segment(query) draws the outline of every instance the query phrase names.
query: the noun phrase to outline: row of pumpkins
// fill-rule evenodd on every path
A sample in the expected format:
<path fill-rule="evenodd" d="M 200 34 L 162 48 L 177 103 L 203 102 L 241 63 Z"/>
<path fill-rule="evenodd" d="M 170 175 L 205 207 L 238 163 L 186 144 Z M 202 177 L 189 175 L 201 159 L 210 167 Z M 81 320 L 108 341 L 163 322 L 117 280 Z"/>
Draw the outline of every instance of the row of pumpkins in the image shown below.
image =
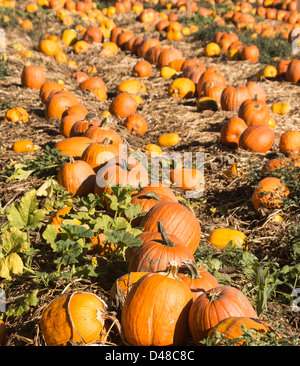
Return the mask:
<path fill-rule="evenodd" d="M 140 203 L 146 213 L 137 224 L 146 230 L 140 235 L 144 245 L 127 253 L 129 264 L 128 274 L 117 280 L 111 291 L 111 300 L 119 297 L 121 309 L 120 330 L 124 344 L 145 346 L 154 345 L 185 345 L 191 335 L 195 344 L 217 331 L 232 339 L 242 334 L 241 324 L 265 332 L 272 330 L 270 326 L 259 319 L 254 309 L 245 295 L 234 287 L 220 285 L 211 274 L 195 265 L 194 254 L 200 242 L 201 230 L 200 224 L 194 213 L 180 203 L 171 189 L 161 184 L 157 187 L 149 182 L 148 172 L 137 160 L 123 157 L 119 150 L 123 139 L 112 127 L 104 126 L 103 120 L 91 115 L 76 96 L 59 83 L 46 81 L 42 68 L 27 65 L 22 71 L 22 86 L 38 89 L 40 98 L 45 107 L 46 119 L 56 118 L 60 119 L 60 132 L 66 138 L 56 144 L 56 148 L 71 158 L 59 169 L 58 182 L 75 196 L 84 196 L 91 192 L 101 195 L 109 190 L 108 183 L 129 184 L 138 189 L 133 195 L 133 202 Z M 88 343 L 108 340 L 112 318 L 104 301 L 93 293 L 74 293 L 61 295 L 51 302 L 45 310 L 40 321 L 41 331 L 47 345 L 67 345 L 70 341 Z M 156 40 L 133 37 L 132 44 L 132 53 L 161 68 L 183 59 L 180 50 L 162 47 Z M 129 84 L 129 90 L 119 90 L 109 109 L 109 113 L 120 118 L 127 123 L 130 116 L 135 115 L 139 101 L 136 83 Z M 87 77 L 81 73 L 74 73 L 79 89 L 106 93 L 106 86 L 102 79 L 95 77 Z M 111 31 L 111 40 L 119 37 L 118 47 L 123 48 L 119 38 L 127 31 L 116 27 Z M 182 80 L 174 80 L 177 84 L 170 92 L 171 96 L 178 97 Z M 217 75 L 221 81 L 222 75 L 214 68 L 208 68 L 202 75 Z M 231 102 L 236 111 L 240 111 L 241 100 L 235 96 Z M 258 92 L 251 94 L 248 85 L 245 99 L 261 103 L 254 99 Z M 185 60 L 187 66 L 200 65 L 199 60 Z M 227 231 L 219 232 L 218 240 L 223 240 Z M 265 125 L 249 125 L 243 120 L 248 128 L 257 126 L 272 129 Z M 169 136 L 160 146 L 169 146 Z M 245 239 L 239 236 L 240 246 L 245 245 Z M 133 126 L 138 127 L 140 122 L 134 122 Z M 183 82 L 192 80 L 187 76 Z"/>

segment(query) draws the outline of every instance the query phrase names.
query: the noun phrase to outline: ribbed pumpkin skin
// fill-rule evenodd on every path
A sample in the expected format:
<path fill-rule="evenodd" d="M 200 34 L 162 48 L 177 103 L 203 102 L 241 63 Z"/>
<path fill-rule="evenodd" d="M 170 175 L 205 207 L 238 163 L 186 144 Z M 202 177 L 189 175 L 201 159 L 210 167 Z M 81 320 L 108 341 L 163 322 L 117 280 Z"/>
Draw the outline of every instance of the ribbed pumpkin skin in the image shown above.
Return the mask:
<path fill-rule="evenodd" d="M 86 130 L 83 136 L 89 138 L 95 142 L 99 142 L 102 143 L 107 139 L 111 144 L 117 148 L 123 143 L 122 140 L 121 136 L 114 130 L 110 128 L 103 127 L 97 126 L 92 126 Z"/>
<path fill-rule="evenodd" d="M 238 117 L 233 117 L 223 123 L 221 128 L 220 135 L 220 140 L 221 144 L 228 147 L 229 148 L 235 149 L 239 147 L 239 139 L 241 135 L 247 127 L 247 126 L 244 120 Z"/>
<path fill-rule="evenodd" d="M 56 142 L 55 148 L 59 150 L 61 150 L 61 154 L 64 154 L 68 156 L 72 156 L 75 159 L 80 159 L 84 151 L 89 145 L 93 143 L 94 142 L 90 139 L 86 137 L 82 136 L 77 136 L 79 137 L 70 137 L 63 140 L 57 143 Z"/>
<path fill-rule="evenodd" d="M 69 341 L 90 343 L 90 342 L 103 339 L 106 333 L 103 317 L 106 307 L 105 303 L 98 297 L 91 293 L 74 293 L 72 294 L 63 294 L 54 299 L 47 307 L 43 313 L 40 322 L 40 328 L 47 346 L 67 346 Z M 72 318 L 73 326 L 70 320 Z"/>
<path fill-rule="evenodd" d="M 109 112 L 113 115 L 118 116 L 123 119 L 127 118 L 130 115 L 135 113 L 137 108 L 137 101 L 128 93 L 124 92 L 120 94 L 116 96 L 116 97 L 112 102 L 109 107 Z"/>
<path fill-rule="evenodd" d="M 268 124 L 270 117 L 270 112 L 267 104 L 264 102 L 258 100 L 252 99 L 246 99 L 241 105 L 238 112 L 238 116 L 246 122 L 247 126 L 254 125 L 268 125 Z"/>
<path fill-rule="evenodd" d="M 243 324 L 247 330 L 254 329 L 257 333 L 261 334 L 265 334 L 269 332 L 274 332 L 274 329 L 267 323 L 259 319 L 248 317 L 228 317 L 219 322 L 216 326 L 211 329 L 208 334 L 208 337 L 211 337 L 218 332 L 221 334 L 223 339 L 233 339 L 238 338 L 244 334 L 242 330 Z M 236 346 L 240 346 L 245 342 L 241 341 L 234 344 Z"/>
<path fill-rule="evenodd" d="M 44 83 L 46 82 L 44 70 L 42 67 L 36 66 L 25 66 L 22 71 L 21 78 L 21 82 L 22 86 L 39 90 Z"/>
<path fill-rule="evenodd" d="M 224 89 L 221 95 L 221 108 L 226 111 L 231 111 L 238 112 L 240 106 L 246 99 L 250 99 L 251 95 L 249 89 L 242 85 L 240 85 L 236 87 L 232 86 L 229 86 Z"/>
<path fill-rule="evenodd" d="M 159 221 L 163 221 L 164 226 L 167 233 L 177 236 L 191 251 L 194 254 L 199 244 L 201 235 L 201 229 L 199 221 L 192 212 L 180 203 L 172 202 L 161 202 L 153 207 L 142 219 L 140 225 L 147 231 L 157 232 L 158 230 L 157 225 Z"/>
<path fill-rule="evenodd" d="M 115 146 L 111 145 L 106 145 L 96 142 L 88 146 L 86 150 L 85 149 L 80 159 L 88 163 L 94 170 L 97 173 L 101 166 L 107 162 L 109 160 L 115 157 L 119 154 L 119 151 Z"/>
<path fill-rule="evenodd" d="M 243 316 L 255 318 L 258 318 L 256 312 L 247 298 L 242 292 L 235 288 L 230 286 L 218 286 L 207 291 L 198 297 L 192 304 L 189 315 L 189 326 L 192 337 L 196 345 L 199 345 L 199 341 L 206 337 L 210 329 L 220 322 L 222 320 L 230 316 Z M 215 296 L 215 298 L 210 299 L 210 295 Z"/>
<path fill-rule="evenodd" d="M 95 183 L 96 175 L 94 171 L 89 164 L 80 160 L 76 160 L 78 161 L 63 164 L 60 169 L 58 173 L 58 180 L 59 184 L 63 186 L 69 192 L 73 193 L 73 196 L 82 197 L 94 192 Z"/>
<path fill-rule="evenodd" d="M 63 92 L 58 91 L 57 93 L 50 97 L 46 105 L 45 114 L 46 119 L 57 118 L 62 119 L 63 115 L 63 113 L 71 107 L 75 105 L 79 104 L 79 99 L 78 101 L 77 97 L 66 91 L 64 95 Z"/>
<path fill-rule="evenodd" d="M 270 150 L 274 142 L 275 135 L 273 130 L 267 126 L 263 125 L 253 125 L 248 127 L 244 130 L 239 139 L 239 145 L 241 148 L 255 152 L 265 153 Z"/>
<path fill-rule="evenodd" d="M 187 339 L 189 333 L 188 328 L 188 315 L 192 300 L 192 295 L 187 285 L 180 280 L 168 277 L 164 274 L 156 273 L 151 273 L 145 275 L 136 283 L 128 294 L 125 301 L 121 316 L 121 323 L 126 341 L 133 346 L 175 346 L 184 345 Z"/>
<path fill-rule="evenodd" d="M 148 172 L 142 164 L 135 159 L 129 158 L 124 160 L 118 156 L 115 158 L 111 159 L 99 170 L 97 174 L 97 178 L 95 188 L 95 194 L 101 196 L 104 192 L 111 193 L 111 191 L 108 187 L 110 184 L 115 185 L 120 185 L 125 188 L 128 184 L 134 188 L 137 188 L 147 186 L 149 182 Z M 128 167 L 125 165 L 128 164 Z"/>
<path fill-rule="evenodd" d="M 165 271 L 170 261 L 175 261 L 181 265 L 183 259 L 189 259 L 194 260 L 193 254 L 191 252 L 184 244 L 180 239 L 173 235 L 168 235 L 169 239 L 173 242 L 173 246 L 168 246 L 163 240 L 160 233 L 156 233 L 157 237 L 154 239 L 145 242 L 141 246 L 137 248 L 130 262 L 128 272 L 150 272 Z"/>

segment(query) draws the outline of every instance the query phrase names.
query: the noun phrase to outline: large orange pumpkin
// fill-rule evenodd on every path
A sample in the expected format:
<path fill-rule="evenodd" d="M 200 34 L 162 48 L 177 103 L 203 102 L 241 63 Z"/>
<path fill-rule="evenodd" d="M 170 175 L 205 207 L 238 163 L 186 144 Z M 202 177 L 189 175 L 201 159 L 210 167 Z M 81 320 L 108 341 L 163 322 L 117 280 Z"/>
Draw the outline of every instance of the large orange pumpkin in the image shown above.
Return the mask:
<path fill-rule="evenodd" d="M 187 285 L 177 277 L 178 264 L 171 262 L 166 272 L 149 273 L 143 276 L 133 287 L 127 295 L 121 315 L 121 324 L 124 331 L 124 336 L 127 343 L 132 346 L 178 346 L 183 345 L 187 342 L 188 334 L 188 315 L 192 300 L 192 295 Z"/>
<path fill-rule="evenodd" d="M 23 87 L 26 87 L 35 89 L 40 90 L 41 87 L 46 81 L 45 73 L 43 68 L 39 66 L 34 66 L 30 65 L 32 66 L 24 66 L 21 76 L 21 83 Z"/>
<path fill-rule="evenodd" d="M 200 224 L 194 213 L 180 203 L 172 202 L 160 202 L 149 210 L 146 215 L 142 219 L 140 225 L 145 231 L 158 232 L 158 221 L 163 221 L 166 232 L 176 236 L 184 242 L 184 243 L 191 251 L 194 254 L 200 242 L 201 232 Z"/>
<path fill-rule="evenodd" d="M 205 338 L 210 330 L 212 328 L 222 320 L 231 316 L 242 316 L 251 317 L 257 319 L 258 317 L 256 312 L 248 299 L 241 291 L 234 287 L 226 285 L 222 285 L 205 291 L 203 294 L 199 295 L 190 308 L 189 317 L 189 326 L 192 337 L 196 345 L 200 345 L 199 341 Z"/>
<path fill-rule="evenodd" d="M 194 260 L 193 254 L 191 252 L 178 237 L 167 233 L 163 225 L 163 221 L 158 221 L 158 231 L 156 236 L 148 241 L 144 241 L 144 243 L 135 250 L 130 262 L 128 270 L 130 272 L 154 272 L 166 270 L 170 261 L 176 261 L 180 266 L 183 260 L 187 259 Z"/>
<path fill-rule="evenodd" d="M 235 149 L 239 147 L 239 140 L 241 135 L 247 127 L 247 126 L 244 120 L 238 117 L 233 117 L 223 122 L 220 133 L 220 141 L 222 145 Z"/>
<path fill-rule="evenodd" d="M 79 292 L 75 292 L 71 294 L 64 294 L 57 297 L 47 306 L 42 315 L 39 325 L 44 339 L 47 346 L 67 346 L 70 341 L 77 342 L 82 342 L 86 344 L 97 341 L 104 340 L 108 329 L 107 319 L 106 318 L 107 306 L 101 298 L 92 293 Z"/>
<path fill-rule="evenodd" d="M 94 171 L 91 166 L 87 163 L 81 160 L 74 161 L 72 158 L 71 161 L 63 164 L 60 168 L 58 174 L 58 183 L 66 189 L 67 191 L 72 193 L 72 197 L 83 197 L 89 194 L 94 192 L 94 190 L 96 175 Z"/>

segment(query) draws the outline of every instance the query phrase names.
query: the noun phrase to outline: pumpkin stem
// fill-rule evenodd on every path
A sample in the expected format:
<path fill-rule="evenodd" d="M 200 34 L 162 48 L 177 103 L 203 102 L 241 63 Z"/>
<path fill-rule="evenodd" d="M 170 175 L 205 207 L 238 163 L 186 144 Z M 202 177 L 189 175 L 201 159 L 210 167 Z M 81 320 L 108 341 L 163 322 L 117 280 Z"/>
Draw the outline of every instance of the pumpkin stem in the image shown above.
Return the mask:
<path fill-rule="evenodd" d="M 174 247 L 174 244 L 170 239 L 167 233 L 166 232 L 165 227 L 164 229 L 163 221 L 159 221 L 158 224 L 158 232 L 160 233 L 165 246 L 170 247 Z"/>
<path fill-rule="evenodd" d="M 196 263 L 193 260 L 189 259 L 185 259 L 181 261 L 185 264 L 188 270 L 188 276 L 193 280 L 201 277 L 197 269 Z"/>
<path fill-rule="evenodd" d="M 218 299 L 221 293 L 221 291 L 213 293 L 207 293 L 207 296 L 210 302 L 214 301 L 214 300 Z"/>
<path fill-rule="evenodd" d="M 69 162 L 73 164 L 74 162 L 75 164 L 75 158 L 74 160 L 73 156 L 70 155 L 69 158 Z"/>
<path fill-rule="evenodd" d="M 149 191 L 147 192 L 143 195 L 147 198 L 154 199 L 158 201 L 160 200 L 159 196 L 154 192 L 153 191 Z"/>
<path fill-rule="evenodd" d="M 166 275 L 164 276 L 171 278 L 178 279 L 176 280 L 180 280 L 182 279 L 178 276 L 179 264 L 175 261 L 170 261 L 168 265 L 166 271 Z"/>
<path fill-rule="evenodd" d="M 96 114 L 94 112 L 90 112 L 85 116 L 84 120 L 90 122 L 95 116 L 96 118 Z"/>

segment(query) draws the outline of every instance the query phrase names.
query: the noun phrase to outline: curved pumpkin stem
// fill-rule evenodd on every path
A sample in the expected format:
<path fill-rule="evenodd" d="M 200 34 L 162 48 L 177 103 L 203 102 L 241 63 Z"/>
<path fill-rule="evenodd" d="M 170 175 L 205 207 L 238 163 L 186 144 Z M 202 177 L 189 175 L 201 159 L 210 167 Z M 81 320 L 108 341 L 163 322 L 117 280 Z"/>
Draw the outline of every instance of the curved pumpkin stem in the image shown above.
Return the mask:
<path fill-rule="evenodd" d="M 75 164 L 75 158 L 74 160 L 73 156 L 69 155 L 68 159 L 69 157 L 69 162 L 73 164 L 74 162 Z"/>
<path fill-rule="evenodd" d="M 166 232 L 165 227 L 164 229 L 163 221 L 159 221 L 158 224 L 158 231 L 161 235 L 163 241 L 165 245 L 166 246 L 170 247 L 174 247 L 174 244 L 170 239 L 167 233 Z"/>
<path fill-rule="evenodd" d="M 175 261 L 170 261 L 168 265 L 166 271 L 166 275 L 164 271 L 165 276 L 171 278 L 179 280 L 181 280 L 182 279 L 178 276 L 179 264 Z M 161 271 L 160 273 L 162 273 Z"/>
<path fill-rule="evenodd" d="M 201 278 L 201 276 L 198 271 L 197 268 L 195 261 L 194 261 L 190 259 L 185 259 L 181 262 L 187 267 L 188 271 L 188 276 L 193 280 L 199 278 Z"/>
<path fill-rule="evenodd" d="M 96 118 L 96 114 L 94 112 L 90 112 L 85 116 L 84 120 L 90 122 L 95 116 Z"/>

